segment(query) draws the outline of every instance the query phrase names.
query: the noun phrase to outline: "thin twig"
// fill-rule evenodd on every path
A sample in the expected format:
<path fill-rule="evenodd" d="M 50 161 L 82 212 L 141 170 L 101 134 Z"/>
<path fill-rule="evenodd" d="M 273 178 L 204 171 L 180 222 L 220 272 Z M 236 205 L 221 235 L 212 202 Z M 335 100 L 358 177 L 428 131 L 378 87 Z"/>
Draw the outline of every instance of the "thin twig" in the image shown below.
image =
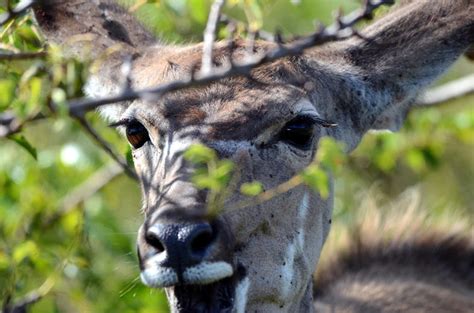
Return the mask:
<path fill-rule="evenodd" d="M 452 100 L 472 94 L 474 94 L 474 74 L 472 74 L 453 81 L 447 83 L 438 87 L 433 88 L 429 90 L 421 96 L 415 104 L 415 108 L 435 106 Z"/>
<path fill-rule="evenodd" d="M 239 27 L 244 29 L 246 33 L 250 33 L 251 32 L 247 24 L 242 21 L 232 18 L 226 15 L 221 13 L 220 18 L 220 22 L 227 26 L 230 24 L 238 25 Z M 275 36 L 274 34 L 260 29 L 255 32 L 255 34 L 256 38 L 266 40 L 264 41 L 274 42 L 275 40 Z"/>
<path fill-rule="evenodd" d="M 202 75 L 209 75 L 211 72 L 213 67 L 212 64 L 212 57 L 214 44 L 216 37 L 217 26 L 219 22 L 220 14 L 222 8 L 226 0 L 215 0 L 212 5 L 210 11 L 207 23 L 204 34 L 203 52 L 202 61 L 201 71 Z"/>
<path fill-rule="evenodd" d="M 295 188 L 304 183 L 303 179 L 302 179 L 301 175 L 295 175 L 288 180 L 280 184 L 274 188 L 265 191 L 254 197 L 226 206 L 226 210 L 231 211 L 237 210 L 248 207 L 262 204 L 274 198 L 279 195 L 283 194 Z"/>
<path fill-rule="evenodd" d="M 47 226 L 52 224 L 60 218 L 66 215 L 73 210 L 79 205 L 91 197 L 123 172 L 123 168 L 116 163 L 110 163 L 97 171 L 83 183 L 68 193 L 68 195 L 62 200 L 57 212 L 45 221 L 44 226 Z"/>
<path fill-rule="evenodd" d="M 117 153 L 114 150 L 108 143 L 105 139 L 103 139 L 93 127 L 87 121 L 84 116 L 78 115 L 72 115 L 80 124 L 83 128 L 100 147 L 114 160 L 121 166 L 126 174 L 131 178 L 137 180 L 138 178 L 135 171 L 127 164 L 126 160 Z"/>
<path fill-rule="evenodd" d="M 44 51 L 41 51 L 37 52 L 29 52 L 9 53 L 0 53 L 0 61 L 4 61 L 23 60 L 38 59 L 43 58 L 47 56 L 47 53 Z"/>
<path fill-rule="evenodd" d="M 49 277 L 39 288 L 30 292 L 21 299 L 12 304 L 7 303 L 3 309 L 2 313 L 24 313 L 29 312 L 28 307 L 37 302 L 47 295 L 51 290 L 54 286 L 54 278 Z"/>
<path fill-rule="evenodd" d="M 41 112 L 35 113 L 23 119 L 19 118 L 10 112 L 6 112 L 0 115 L 0 138 L 4 138 L 14 134 L 20 132 L 25 125 L 37 121 L 47 118 L 49 117 Z"/>
<path fill-rule="evenodd" d="M 353 28 L 357 23 L 372 16 L 367 12 L 370 12 L 383 5 L 392 4 L 394 0 L 382 0 L 375 2 L 369 2 L 365 8 L 352 13 L 345 17 L 340 18 L 333 24 L 326 28 L 323 27 L 313 34 L 309 36 L 301 38 L 285 45 L 280 45 L 261 54 L 250 56 L 243 62 L 238 63 L 234 62 L 218 67 L 214 67 L 210 74 L 197 73 L 195 76 L 191 73 L 187 78 L 160 85 L 156 87 L 139 90 L 132 90 L 124 91 L 117 95 L 95 99 L 83 99 L 73 100 L 69 102 L 70 111 L 74 115 L 83 112 L 93 110 L 103 105 L 139 99 L 155 99 L 166 93 L 187 88 L 205 85 L 219 80 L 225 78 L 236 76 L 248 76 L 254 68 L 267 64 L 284 57 L 301 54 L 307 49 L 329 42 L 345 39 L 353 35 L 355 31 Z"/>
<path fill-rule="evenodd" d="M 10 8 L 10 1 L 8 1 L 8 11 L 5 13 L 0 14 L 0 26 L 2 26 L 9 22 L 11 20 L 26 13 L 27 13 L 28 9 L 33 6 L 36 2 L 35 0 L 23 0 L 14 8 Z"/>

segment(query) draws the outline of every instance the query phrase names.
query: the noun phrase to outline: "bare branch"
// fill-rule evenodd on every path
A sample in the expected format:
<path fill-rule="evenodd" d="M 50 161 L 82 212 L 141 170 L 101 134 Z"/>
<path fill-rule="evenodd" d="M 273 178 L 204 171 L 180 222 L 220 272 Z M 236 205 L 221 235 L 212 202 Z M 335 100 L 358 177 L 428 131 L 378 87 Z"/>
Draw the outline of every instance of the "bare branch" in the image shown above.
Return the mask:
<path fill-rule="evenodd" d="M 97 171 L 83 183 L 68 193 L 68 195 L 62 200 L 57 212 L 45 221 L 44 226 L 47 226 L 52 224 L 60 218 L 66 215 L 73 210 L 80 204 L 90 198 L 119 175 L 123 172 L 123 168 L 116 163 L 110 163 Z"/>
<path fill-rule="evenodd" d="M 243 22 L 232 18 L 226 15 L 221 13 L 220 18 L 220 22 L 227 26 L 231 24 L 238 25 L 240 29 L 240 27 L 244 28 L 247 33 L 251 32 L 249 28 L 246 23 Z M 275 40 L 275 36 L 274 34 L 260 29 L 255 34 L 256 38 L 262 39 L 270 42 L 274 42 Z"/>
<path fill-rule="evenodd" d="M 455 99 L 469 95 L 474 93 L 474 74 L 455 80 L 435 88 L 429 90 L 422 95 L 415 104 L 415 108 L 435 106 L 446 102 Z"/>
<path fill-rule="evenodd" d="M 28 9 L 33 6 L 36 2 L 35 0 L 23 0 L 14 8 L 10 8 L 12 7 L 8 6 L 8 11 L 5 13 L 0 14 L 0 26 L 2 26 L 9 22 L 11 20 L 26 13 L 27 13 Z M 10 1 L 8 1 L 9 5 Z"/>
<path fill-rule="evenodd" d="M 92 126 L 87 121 L 84 116 L 78 115 L 72 115 L 80 124 L 83 128 L 100 147 L 114 160 L 119 164 L 127 175 L 131 178 L 137 180 L 138 178 L 135 172 L 127 163 L 125 159 L 115 152 L 113 148 L 108 144 L 106 140 L 102 138 Z"/>
<path fill-rule="evenodd" d="M 239 63 L 231 62 L 220 67 L 212 67 L 212 50 L 215 38 L 215 32 L 224 0 L 216 0 L 211 10 L 209 21 L 206 29 L 203 59 L 203 64 L 211 64 L 210 69 L 196 74 L 191 73 L 187 78 L 160 85 L 156 87 L 140 90 L 132 90 L 128 82 L 130 73 L 128 65 L 123 68 L 126 79 L 123 90 L 117 95 L 95 99 L 83 98 L 69 101 L 69 115 L 79 121 L 84 128 L 92 137 L 124 170 L 130 177 L 137 178 L 134 170 L 129 168 L 125 160 L 116 153 L 107 143 L 89 124 L 84 118 L 84 113 L 103 105 L 139 99 L 155 99 L 168 92 L 186 88 L 209 84 L 224 78 L 235 76 L 248 76 L 254 68 L 274 61 L 283 57 L 301 54 L 306 49 L 329 42 L 347 38 L 355 33 L 353 27 L 360 21 L 372 17 L 372 12 L 377 8 L 386 4 L 392 4 L 394 0 L 367 1 L 365 7 L 345 17 L 339 17 L 335 23 L 327 28 L 322 27 L 310 36 L 304 37 L 287 44 L 280 44 L 264 53 L 251 55 L 244 61 Z M 4 137 L 21 130 L 22 126 L 29 121 L 48 117 L 43 115 L 38 115 L 24 121 L 14 117 L 10 117 L 4 121 L 0 118 L 0 137 Z M 36 1 L 27 1 L 9 12 L 9 19 L 31 6 Z"/>
<path fill-rule="evenodd" d="M 2 311 L 2 313 L 24 313 L 29 312 L 28 307 L 37 302 L 47 295 L 51 290 L 54 286 L 55 282 L 54 278 L 49 277 L 40 287 L 30 292 L 21 299 L 12 304 L 9 303 L 9 301 L 6 302 Z"/>
<path fill-rule="evenodd" d="M 226 0 L 215 0 L 211 7 L 206 27 L 204 34 L 204 38 L 203 51 L 201 73 L 204 75 L 208 75 L 212 70 L 212 56 L 213 48 L 216 36 L 217 27 L 219 20 L 221 10 Z"/>
<path fill-rule="evenodd" d="M 4 138 L 14 134 L 20 132 L 24 125 L 28 124 L 32 122 L 47 118 L 47 116 L 40 112 L 40 113 L 33 114 L 27 118 L 21 119 L 16 116 L 12 113 L 7 111 L 0 115 L 0 138 Z"/>
<path fill-rule="evenodd" d="M 185 79 L 163 84 L 153 88 L 138 90 L 127 90 L 117 95 L 96 99 L 82 99 L 74 100 L 69 102 L 71 115 L 75 115 L 81 112 L 89 111 L 103 105 L 120 102 L 136 100 L 140 98 L 145 99 L 155 99 L 166 93 L 186 88 L 209 84 L 224 78 L 236 76 L 248 76 L 254 68 L 258 67 L 284 57 L 301 54 L 305 50 L 329 42 L 348 38 L 357 32 L 352 28 L 359 22 L 372 16 L 370 13 L 377 8 L 383 5 L 392 4 L 394 0 L 382 0 L 373 2 L 368 1 L 365 7 L 342 18 L 327 28 L 322 27 L 316 32 L 310 36 L 304 37 L 284 45 L 283 44 L 262 54 L 250 56 L 245 62 L 228 64 L 214 69 L 208 74 L 198 73 L 195 77 L 191 74 Z"/>
<path fill-rule="evenodd" d="M 5 61 L 22 60 L 26 60 L 43 58 L 47 56 L 47 53 L 44 51 L 41 51 L 37 52 L 29 52 L 9 53 L 0 53 L 0 61 Z"/>

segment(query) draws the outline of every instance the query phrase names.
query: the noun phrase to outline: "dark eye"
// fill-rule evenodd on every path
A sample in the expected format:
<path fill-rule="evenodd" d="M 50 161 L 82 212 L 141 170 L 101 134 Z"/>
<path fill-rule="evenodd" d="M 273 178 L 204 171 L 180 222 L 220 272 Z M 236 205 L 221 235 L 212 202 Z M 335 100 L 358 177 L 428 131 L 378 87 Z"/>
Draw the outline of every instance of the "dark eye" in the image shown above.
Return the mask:
<path fill-rule="evenodd" d="M 279 138 L 283 141 L 296 147 L 300 149 L 308 149 L 310 148 L 314 132 L 315 122 L 313 118 L 301 116 L 294 119 L 287 123 L 283 128 L 280 133 Z"/>
<path fill-rule="evenodd" d="M 126 127 L 126 135 L 128 140 L 132 146 L 136 149 L 137 149 L 143 146 L 149 139 L 148 131 L 146 129 L 142 124 L 137 121 L 131 121 Z"/>

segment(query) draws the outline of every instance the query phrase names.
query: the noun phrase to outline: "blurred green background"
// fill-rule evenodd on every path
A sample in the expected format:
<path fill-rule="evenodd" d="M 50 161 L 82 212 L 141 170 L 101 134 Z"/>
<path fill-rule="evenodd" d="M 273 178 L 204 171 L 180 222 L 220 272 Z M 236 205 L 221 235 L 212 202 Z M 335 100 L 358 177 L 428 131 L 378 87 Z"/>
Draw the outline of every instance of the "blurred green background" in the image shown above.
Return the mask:
<path fill-rule="evenodd" d="M 33 312 L 167 312 L 167 307 L 163 292 L 146 288 L 140 282 L 135 250 L 136 232 L 141 221 L 139 189 L 136 182 L 122 174 L 114 176 L 111 158 L 95 145 L 76 122 L 59 112 L 56 118 L 31 123 L 13 138 L 0 138 L 0 299 L 20 299 L 33 290 L 46 295 L 29 309 Z M 474 95 L 434 108 L 412 111 L 400 133 L 370 133 L 349 158 L 347 166 L 336 175 L 335 225 L 350 225 L 360 209 L 361 200 L 370 190 L 382 207 L 410 188 L 421 194 L 421 206 L 429 209 L 432 216 L 445 216 L 446 212 L 472 223 L 474 214 Z M 49 98 L 58 99 L 81 96 L 80 87 L 87 74 L 87 66 L 64 58 L 54 50 L 50 58 L 24 61 L 0 61 L 0 113 L 13 110 L 17 115 L 25 117 L 43 110 Z M 239 28 L 242 33 L 245 25 L 271 32 L 279 30 L 286 36 L 309 34 L 318 22 L 330 23 L 333 10 L 343 6 L 345 13 L 359 6 L 359 1 L 336 0 L 229 0 L 225 10 L 226 14 L 240 21 Z M 167 42 L 187 43 L 201 40 L 211 1 L 197 0 L 123 1 L 146 25 Z M 29 15 L 18 18 L 0 28 L 0 52 L 39 51 L 44 44 Z M 124 156 L 128 150 L 126 142 L 99 120 L 93 112 L 87 116 L 103 136 Z M 445 82 L 474 72 L 474 65 L 462 58 L 440 82 Z M 98 178 L 110 180 L 99 192 L 93 193 Z M 0 0 L 0 12 L 5 11 L 6 1 Z"/>

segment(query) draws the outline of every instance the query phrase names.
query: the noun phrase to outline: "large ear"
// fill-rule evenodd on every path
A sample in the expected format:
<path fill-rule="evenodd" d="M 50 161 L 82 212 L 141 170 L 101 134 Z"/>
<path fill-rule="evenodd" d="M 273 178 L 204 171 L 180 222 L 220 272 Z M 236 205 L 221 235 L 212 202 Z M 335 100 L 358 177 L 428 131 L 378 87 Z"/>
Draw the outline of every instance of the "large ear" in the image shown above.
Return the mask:
<path fill-rule="evenodd" d="M 134 53 L 143 47 L 154 43 L 154 37 L 132 16 L 123 8 L 111 0 L 74 0 L 70 1 L 58 0 L 40 0 L 34 9 L 36 18 L 43 32 L 48 40 L 65 47 L 71 52 L 80 56 L 87 51 L 81 51 L 85 46 L 92 57 L 96 57 L 112 46 L 119 45 L 123 53 Z"/>
<path fill-rule="evenodd" d="M 357 133 L 361 134 L 370 129 L 398 129 L 418 94 L 449 67 L 453 62 L 474 44 L 474 0 L 427 0 L 403 1 L 380 20 L 361 31 L 361 37 L 354 37 L 342 43 L 342 53 L 352 75 L 352 97 L 342 110 L 350 111 L 350 119 Z"/>
<path fill-rule="evenodd" d="M 40 0 L 34 9 L 36 19 L 48 42 L 60 45 L 66 53 L 80 58 L 98 60 L 97 72 L 92 75 L 86 86 L 86 93 L 93 97 L 106 96 L 117 92 L 123 84 L 123 79 L 120 68 L 125 59 L 138 58 L 145 47 L 156 43 L 154 37 L 131 15 L 112 0 Z M 110 105 L 100 109 L 108 119 L 114 119 L 124 108 L 120 105 Z"/>

